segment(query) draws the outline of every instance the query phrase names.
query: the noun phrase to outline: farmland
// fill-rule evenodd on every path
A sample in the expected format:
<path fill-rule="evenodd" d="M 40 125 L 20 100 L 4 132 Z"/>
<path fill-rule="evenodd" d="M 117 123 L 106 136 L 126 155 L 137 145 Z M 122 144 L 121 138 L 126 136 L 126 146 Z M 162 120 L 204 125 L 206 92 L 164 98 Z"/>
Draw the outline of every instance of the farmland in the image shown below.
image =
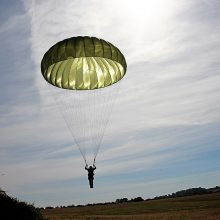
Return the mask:
<path fill-rule="evenodd" d="M 45 218 L 51 220 L 108 220 L 220 220 L 220 193 L 213 193 L 211 194 L 200 195 L 194 196 L 189 196 L 178 198 L 172 198 L 155 200 L 151 200 L 140 202 L 133 202 L 118 204 L 99 205 L 79 207 L 46 209 L 42 210 L 42 212 Z"/>

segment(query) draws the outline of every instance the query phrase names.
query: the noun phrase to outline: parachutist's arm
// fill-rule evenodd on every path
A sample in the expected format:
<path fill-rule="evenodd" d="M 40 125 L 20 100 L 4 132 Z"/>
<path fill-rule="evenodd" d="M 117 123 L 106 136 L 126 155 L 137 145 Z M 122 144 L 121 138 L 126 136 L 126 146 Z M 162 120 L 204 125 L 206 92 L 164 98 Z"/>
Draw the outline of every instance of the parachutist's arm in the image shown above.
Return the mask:
<path fill-rule="evenodd" d="M 88 170 L 88 165 L 86 163 L 85 169 Z"/>
<path fill-rule="evenodd" d="M 95 159 L 94 157 L 93 168 L 94 169 L 96 169 L 95 163 Z"/>

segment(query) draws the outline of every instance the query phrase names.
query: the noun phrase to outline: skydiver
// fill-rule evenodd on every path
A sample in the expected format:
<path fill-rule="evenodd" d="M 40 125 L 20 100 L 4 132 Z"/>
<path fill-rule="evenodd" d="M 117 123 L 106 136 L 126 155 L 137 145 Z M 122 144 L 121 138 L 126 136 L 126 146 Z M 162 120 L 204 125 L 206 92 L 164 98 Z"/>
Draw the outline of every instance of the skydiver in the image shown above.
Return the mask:
<path fill-rule="evenodd" d="M 88 165 L 86 164 L 85 168 L 88 172 L 88 178 L 90 186 L 90 188 L 93 188 L 94 172 L 94 171 L 96 168 L 95 164 L 94 163 L 92 167 L 91 165 L 88 169 Z"/>

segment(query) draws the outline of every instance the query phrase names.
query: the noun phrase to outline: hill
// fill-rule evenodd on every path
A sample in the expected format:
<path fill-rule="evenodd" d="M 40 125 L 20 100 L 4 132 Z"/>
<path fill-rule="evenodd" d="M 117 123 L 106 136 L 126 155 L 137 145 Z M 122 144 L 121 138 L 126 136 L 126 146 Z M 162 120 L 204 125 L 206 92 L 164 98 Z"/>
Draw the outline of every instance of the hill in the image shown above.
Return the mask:
<path fill-rule="evenodd" d="M 139 202 L 130 202 L 114 204 L 98 205 L 79 207 L 60 208 L 48 209 L 42 210 L 43 215 L 47 218 L 51 220 L 57 220 L 61 219 L 66 220 L 78 220 L 76 219 L 85 220 L 220 220 L 220 192 L 216 193 L 192 196 L 173 198 L 150 200 Z"/>

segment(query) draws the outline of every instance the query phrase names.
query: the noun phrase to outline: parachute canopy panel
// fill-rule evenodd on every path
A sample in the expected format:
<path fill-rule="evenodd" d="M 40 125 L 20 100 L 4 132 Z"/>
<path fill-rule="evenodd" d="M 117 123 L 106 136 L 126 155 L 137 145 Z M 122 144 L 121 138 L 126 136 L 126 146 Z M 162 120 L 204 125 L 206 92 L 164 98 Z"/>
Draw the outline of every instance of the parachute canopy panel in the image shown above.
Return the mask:
<path fill-rule="evenodd" d="M 57 43 L 48 50 L 45 54 L 42 60 L 41 65 L 41 71 L 46 81 L 53 85 L 64 89 L 77 90 L 88 90 L 102 88 L 113 84 L 117 82 L 122 79 L 126 72 L 126 67 L 127 67 L 125 59 L 123 55 L 117 47 L 108 42 L 98 38 L 85 36 L 83 38 L 82 36 L 69 38 Z"/>

